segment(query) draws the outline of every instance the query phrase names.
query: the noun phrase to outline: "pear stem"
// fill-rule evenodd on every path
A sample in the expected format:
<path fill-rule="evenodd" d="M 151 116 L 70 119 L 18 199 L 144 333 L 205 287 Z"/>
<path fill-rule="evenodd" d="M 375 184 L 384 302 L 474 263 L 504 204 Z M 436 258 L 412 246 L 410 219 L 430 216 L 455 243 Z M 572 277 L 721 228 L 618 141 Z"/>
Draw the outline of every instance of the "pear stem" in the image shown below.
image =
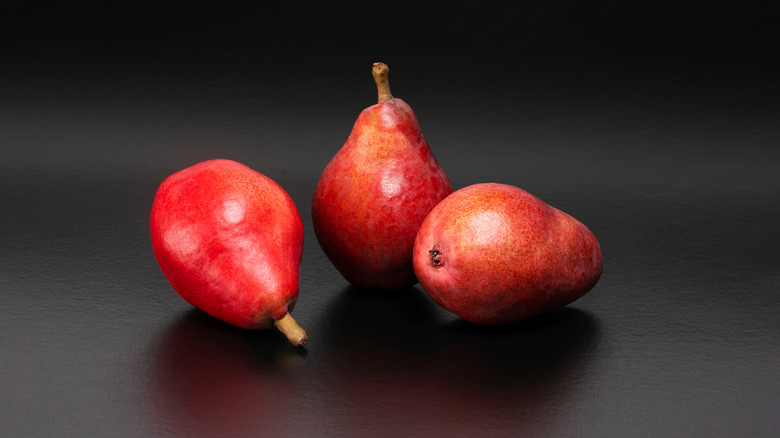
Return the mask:
<path fill-rule="evenodd" d="M 389 68 L 386 64 L 379 62 L 375 62 L 372 69 L 372 73 L 377 86 L 378 94 L 378 103 L 381 103 L 394 98 L 390 92 L 388 74 L 389 76 Z"/>
<path fill-rule="evenodd" d="M 301 347 L 307 342 L 307 336 L 303 328 L 298 325 L 291 315 L 288 313 L 281 318 L 274 321 L 274 324 L 277 329 L 282 332 L 293 345 L 297 347 Z"/>

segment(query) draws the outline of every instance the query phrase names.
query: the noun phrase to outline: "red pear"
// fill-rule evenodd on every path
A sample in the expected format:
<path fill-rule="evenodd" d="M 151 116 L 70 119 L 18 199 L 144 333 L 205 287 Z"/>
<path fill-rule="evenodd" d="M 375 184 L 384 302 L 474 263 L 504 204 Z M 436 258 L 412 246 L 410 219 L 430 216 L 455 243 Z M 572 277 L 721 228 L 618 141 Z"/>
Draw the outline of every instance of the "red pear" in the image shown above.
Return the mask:
<path fill-rule="evenodd" d="M 312 215 L 315 234 L 324 252 L 336 268 L 347 281 L 358 287 L 381 289 L 403 289 L 417 283 L 412 265 L 412 251 L 417 230 L 426 216 L 434 206 L 453 191 L 450 181 L 431 151 L 421 132 L 418 121 L 410 106 L 390 93 L 388 79 L 388 67 L 381 63 L 374 63 L 372 71 L 378 90 L 379 102 L 361 112 L 346 142 L 324 169 L 315 190 L 312 207 Z"/>
<path fill-rule="evenodd" d="M 602 272 L 602 258 L 598 242 L 589 229 L 569 215 L 546 204 L 542 200 L 519 188 L 505 184 L 483 183 L 466 187 L 454 192 L 434 208 L 422 224 L 416 238 L 414 249 L 414 268 L 421 285 L 431 298 L 443 307 L 465 320 L 478 324 L 492 325 L 518 322 L 545 311 L 567 305 L 587 293 L 597 282 Z"/>
<path fill-rule="evenodd" d="M 277 326 L 295 346 L 302 346 L 307 336 L 290 315 L 298 296 L 299 269 L 303 244 L 303 226 L 299 212 L 288 194 L 273 180 L 242 164 L 229 160 L 219 159 L 200 163 L 173 174 L 163 181 L 155 196 L 150 219 L 152 247 L 161 269 L 175 290 L 184 300 L 217 318 L 239 327 L 250 329 L 266 329 Z"/>

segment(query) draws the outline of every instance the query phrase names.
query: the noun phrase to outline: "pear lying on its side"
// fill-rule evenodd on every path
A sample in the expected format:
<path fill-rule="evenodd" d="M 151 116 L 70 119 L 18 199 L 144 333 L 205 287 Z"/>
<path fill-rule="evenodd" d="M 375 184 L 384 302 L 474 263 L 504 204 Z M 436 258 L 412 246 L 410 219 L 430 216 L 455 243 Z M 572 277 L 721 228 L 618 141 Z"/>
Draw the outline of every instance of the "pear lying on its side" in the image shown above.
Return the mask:
<path fill-rule="evenodd" d="M 599 245 L 593 234 L 581 223 L 569 215 L 546 204 L 538 198 L 519 188 L 505 184 L 483 183 L 466 187 L 454 192 L 434 208 L 422 224 L 415 241 L 413 262 L 416 275 L 424 289 L 433 300 L 461 318 L 474 323 L 489 325 L 514 323 L 551 309 L 567 305 L 587 293 L 597 282 L 602 272 L 602 258 Z"/>
<path fill-rule="evenodd" d="M 162 182 L 155 196 L 150 221 L 152 247 L 161 269 L 177 293 L 187 302 L 219 319 L 239 327 L 250 329 L 266 329 L 276 326 L 296 347 L 306 343 L 307 336 L 290 315 L 297 300 L 299 289 L 299 274 L 303 243 L 303 224 L 296 206 L 281 186 L 263 174 L 233 160 L 217 159 L 196 164 L 173 174 Z"/>

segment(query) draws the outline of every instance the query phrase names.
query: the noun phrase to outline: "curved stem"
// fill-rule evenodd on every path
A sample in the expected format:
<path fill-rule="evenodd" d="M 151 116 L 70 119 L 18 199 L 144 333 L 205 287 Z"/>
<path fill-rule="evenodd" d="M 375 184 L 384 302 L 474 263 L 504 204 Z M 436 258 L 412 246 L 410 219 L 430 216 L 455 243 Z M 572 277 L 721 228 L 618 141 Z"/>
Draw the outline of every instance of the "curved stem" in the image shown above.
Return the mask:
<path fill-rule="evenodd" d="M 274 324 L 277 329 L 281 331 L 294 346 L 299 347 L 303 346 L 307 340 L 307 336 L 303 328 L 301 328 L 288 312 L 284 317 L 274 321 Z"/>
<path fill-rule="evenodd" d="M 378 103 L 384 102 L 393 98 L 390 92 L 388 76 L 389 72 L 389 68 L 386 64 L 379 62 L 375 62 L 372 69 L 372 73 L 377 86 L 378 94 Z"/>

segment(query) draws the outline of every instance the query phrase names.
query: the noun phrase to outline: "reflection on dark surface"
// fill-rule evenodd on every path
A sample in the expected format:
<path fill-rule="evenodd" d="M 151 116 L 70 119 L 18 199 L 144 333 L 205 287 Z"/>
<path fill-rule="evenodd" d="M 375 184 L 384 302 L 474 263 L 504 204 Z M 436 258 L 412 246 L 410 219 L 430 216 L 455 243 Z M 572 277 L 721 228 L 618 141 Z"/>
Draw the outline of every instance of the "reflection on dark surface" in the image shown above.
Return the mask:
<path fill-rule="evenodd" d="M 235 436 L 304 434 L 348 436 L 359 431 L 381 430 L 384 436 L 430 435 L 455 436 L 467 429 L 496 435 L 510 430 L 535 435 L 556 433 L 566 423 L 566 411 L 587 402 L 576 386 L 589 376 L 586 367 L 598 341 L 598 323 L 590 314 L 573 308 L 563 308 L 513 326 L 483 327 L 461 321 L 432 302 L 419 287 L 390 292 L 356 289 L 349 286 L 321 308 L 322 322 L 310 327 L 309 351 L 294 348 L 276 331 L 249 331 L 233 327 L 193 309 L 174 322 L 159 338 L 147 359 L 151 365 L 146 381 L 150 426 L 156 435 Z"/>
<path fill-rule="evenodd" d="M 279 414 L 289 401 L 290 389 L 286 371 L 296 369 L 306 361 L 306 350 L 293 348 L 276 330 L 254 331 L 239 329 L 216 319 L 197 309 L 192 309 L 183 315 L 164 332 L 148 359 L 151 365 L 147 381 L 147 396 L 154 432 L 177 436 L 229 436 L 244 435 L 260 427 L 265 431 L 283 431 L 283 426 L 274 422 L 282 418 Z"/>
<path fill-rule="evenodd" d="M 335 415 L 347 415 L 359 423 L 367 410 L 382 411 L 383 407 L 392 406 L 384 415 L 383 428 L 400 434 L 407 430 L 409 419 L 419 419 L 420 432 L 450 435 L 478 426 L 486 431 L 506 431 L 509 424 L 519 432 L 542 433 L 557 421 L 576 392 L 575 388 L 598 338 L 598 322 L 589 314 L 574 308 L 562 308 L 513 326 L 495 327 L 477 326 L 444 314 L 418 289 L 392 293 L 347 288 L 335 301 L 329 312 L 332 319 L 328 354 L 333 355 L 333 366 L 342 377 L 341 387 L 332 391 L 341 394 L 331 405 Z"/>

